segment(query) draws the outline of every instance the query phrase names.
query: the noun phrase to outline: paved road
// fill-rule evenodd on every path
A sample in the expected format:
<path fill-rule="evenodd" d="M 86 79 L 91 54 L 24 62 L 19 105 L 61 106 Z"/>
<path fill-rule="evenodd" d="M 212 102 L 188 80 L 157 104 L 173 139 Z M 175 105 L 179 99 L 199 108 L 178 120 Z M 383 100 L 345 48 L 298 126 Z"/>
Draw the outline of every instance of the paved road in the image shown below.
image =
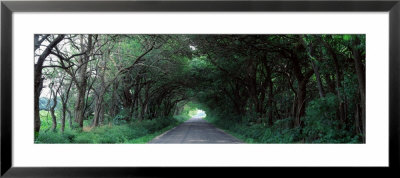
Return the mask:
<path fill-rule="evenodd" d="M 238 143 L 243 143 L 243 142 L 219 129 L 214 126 L 206 121 L 200 118 L 191 118 L 185 122 L 155 138 L 148 143 L 160 144 L 158 143 L 172 143 L 170 144 L 179 143 L 210 143 L 223 144 L 227 143 L 231 144 Z"/>

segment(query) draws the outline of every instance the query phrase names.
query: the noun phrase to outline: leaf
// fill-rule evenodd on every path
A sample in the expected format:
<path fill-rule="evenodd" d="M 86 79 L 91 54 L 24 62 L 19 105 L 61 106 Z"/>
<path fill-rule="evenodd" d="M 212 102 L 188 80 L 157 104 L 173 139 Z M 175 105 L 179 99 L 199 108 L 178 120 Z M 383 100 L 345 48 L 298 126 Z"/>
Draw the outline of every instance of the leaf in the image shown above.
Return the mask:
<path fill-rule="evenodd" d="M 347 41 L 351 40 L 351 35 L 343 35 L 343 40 Z"/>

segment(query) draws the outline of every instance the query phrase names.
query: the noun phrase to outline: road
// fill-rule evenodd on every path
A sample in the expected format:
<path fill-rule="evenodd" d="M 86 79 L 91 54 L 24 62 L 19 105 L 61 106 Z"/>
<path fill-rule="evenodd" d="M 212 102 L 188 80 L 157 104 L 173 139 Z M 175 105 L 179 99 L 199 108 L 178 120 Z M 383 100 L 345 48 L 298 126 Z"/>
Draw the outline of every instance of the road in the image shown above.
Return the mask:
<path fill-rule="evenodd" d="M 243 142 L 219 129 L 214 126 L 201 118 L 194 117 L 174 128 L 166 132 L 155 138 L 148 143 L 159 144 L 175 144 L 179 143 L 198 144 L 202 143 L 227 144 L 232 144 L 243 143 Z"/>

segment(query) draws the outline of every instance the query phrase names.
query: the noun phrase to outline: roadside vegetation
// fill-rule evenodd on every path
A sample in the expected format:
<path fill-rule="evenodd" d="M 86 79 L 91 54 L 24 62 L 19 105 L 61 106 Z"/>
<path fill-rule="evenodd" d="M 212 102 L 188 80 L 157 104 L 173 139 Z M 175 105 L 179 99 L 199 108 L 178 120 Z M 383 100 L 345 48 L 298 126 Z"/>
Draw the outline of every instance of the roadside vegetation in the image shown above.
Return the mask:
<path fill-rule="evenodd" d="M 181 115 L 176 115 L 171 118 L 157 118 L 150 120 L 140 121 L 142 122 L 136 121 L 128 123 L 116 119 L 104 125 L 96 127 L 91 127 L 91 120 L 87 120 L 84 122 L 84 126 L 82 130 L 72 129 L 67 125 L 64 132 L 54 131 L 51 130 L 52 123 L 52 119 L 48 111 L 40 111 L 41 115 L 42 125 L 41 129 L 42 131 L 35 140 L 35 143 L 147 143 L 157 136 L 173 128 L 191 118 L 195 113 L 197 109 L 186 105 Z M 62 123 L 57 123 L 59 127 Z"/>

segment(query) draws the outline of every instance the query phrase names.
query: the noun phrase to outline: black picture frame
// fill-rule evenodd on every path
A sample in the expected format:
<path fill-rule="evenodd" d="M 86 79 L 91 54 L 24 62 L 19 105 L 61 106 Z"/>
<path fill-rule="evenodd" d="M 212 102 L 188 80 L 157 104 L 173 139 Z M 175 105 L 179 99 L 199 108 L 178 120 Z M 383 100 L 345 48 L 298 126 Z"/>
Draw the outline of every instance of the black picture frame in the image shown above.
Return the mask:
<path fill-rule="evenodd" d="M 248 12 L 259 12 L 268 11 L 279 12 L 283 11 L 304 12 L 389 12 L 389 109 L 389 167 L 373 168 L 355 168 L 356 172 L 361 173 L 365 173 L 371 170 L 393 171 L 399 168 L 399 138 L 400 132 L 399 128 L 400 108 L 400 77 L 396 71 L 400 71 L 400 0 L 387 1 L 310 1 L 300 0 L 302 1 L 1 1 L 1 59 L 0 63 L 1 87 L 1 106 L 0 110 L 1 114 L 1 175 L 8 177 L 120 177 L 143 176 L 157 176 L 176 175 L 181 171 L 176 168 L 159 168 L 104 167 L 98 168 L 94 167 L 56 168 L 29 168 L 13 167 L 12 162 L 12 95 L 13 93 L 12 82 L 12 23 L 13 12 L 97 12 L 156 11 L 165 12 L 169 11 L 182 12 L 188 11 L 189 12 L 199 11 L 206 12 L 220 11 L 231 12 L 237 11 Z M 216 168 L 207 168 L 210 171 L 203 171 L 204 168 L 185 168 L 185 171 L 190 171 L 197 176 L 210 174 Z M 243 171 L 243 168 L 225 168 L 217 169 L 221 172 L 239 173 Z M 253 168 L 252 173 L 265 173 L 265 168 Z M 330 174 L 335 174 L 340 175 L 340 172 L 330 171 Z M 280 173 L 290 172 L 278 168 Z"/>

